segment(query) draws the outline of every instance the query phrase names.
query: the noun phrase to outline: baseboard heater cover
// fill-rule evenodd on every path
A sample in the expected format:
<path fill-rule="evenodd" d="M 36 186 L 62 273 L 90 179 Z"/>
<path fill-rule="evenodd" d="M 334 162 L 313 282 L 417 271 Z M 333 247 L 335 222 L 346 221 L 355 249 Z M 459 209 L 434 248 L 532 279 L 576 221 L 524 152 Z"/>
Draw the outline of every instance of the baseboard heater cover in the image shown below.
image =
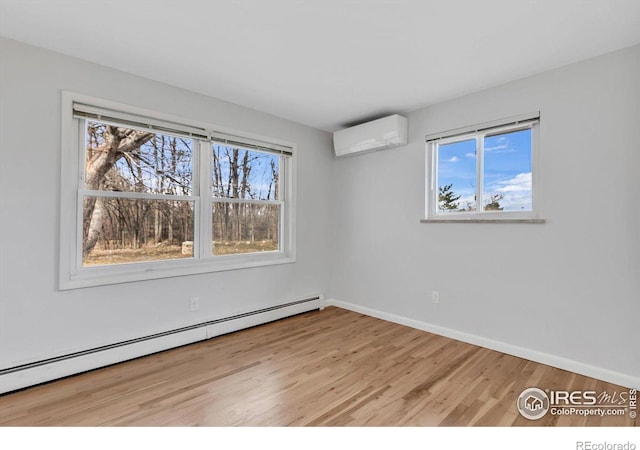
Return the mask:
<path fill-rule="evenodd" d="M 253 311 L 213 320 L 103 346 L 46 359 L 0 370 L 0 394 L 9 392 L 128 360 L 218 336 L 305 312 L 324 308 L 324 300 L 322 294 L 311 297 Z"/>

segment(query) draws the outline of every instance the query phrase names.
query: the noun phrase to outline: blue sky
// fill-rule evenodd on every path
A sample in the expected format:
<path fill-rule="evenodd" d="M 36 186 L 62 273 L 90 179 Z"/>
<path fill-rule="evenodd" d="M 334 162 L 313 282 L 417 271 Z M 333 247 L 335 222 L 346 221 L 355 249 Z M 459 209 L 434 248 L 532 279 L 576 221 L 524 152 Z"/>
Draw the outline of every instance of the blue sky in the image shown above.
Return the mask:
<path fill-rule="evenodd" d="M 121 157 L 114 166 L 122 180 L 116 185 L 105 186 L 105 190 L 119 190 L 152 193 L 160 193 L 182 195 L 191 195 L 193 190 L 192 181 L 192 169 L 194 144 L 193 140 L 168 135 L 156 134 L 154 138 L 142 145 L 139 150 L 139 158 Z M 280 155 L 238 148 L 239 172 L 240 182 L 245 175 L 241 165 L 244 157 L 248 152 L 250 170 L 247 175 L 247 181 L 250 187 L 244 198 L 251 199 L 277 200 L 273 170 L 279 173 Z M 220 158 L 219 166 L 222 176 L 222 186 L 226 191 L 228 187 L 231 169 L 230 155 L 235 147 L 231 147 L 213 142 L 210 150 Z M 94 141 L 90 137 L 90 132 L 86 136 L 86 147 L 98 147 L 104 143 L 105 124 L 89 121 L 86 130 L 94 130 Z M 212 186 L 213 196 L 223 195 Z"/>
<path fill-rule="evenodd" d="M 504 198 L 498 203 L 507 211 L 531 211 L 531 129 L 527 129 L 486 137 L 484 144 L 484 177 L 483 190 L 484 204 L 488 203 L 488 199 L 491 194 L 500 194 Z M 468 202 L 475 206 L 476 176 L 476 139 L 472 139 L 439 146 L 438 163 L 438 187 L 453 184 L 452 190 L 461 197 L 459 201 L 459 209 L 466 208 Z"/>
<path fill-rule="evenodd" d="M 251 199 L 273 200 L 278 198 L 275 189 L 275 181 L 273 175 L 271 164 L 273 162 L 277 173 L 279 169 L 279 155 L 266 153 L 239 148 L 239 153 L 238 157 L 240 165 L 242 163 L 245 153 L 249 152 L 250 170 L 248 178 L 248 182 L 252 190 L 246 193 L 244 198 Z M 231 147 L 214 143 L 212 146 L 213 153 L 219 155 L 220 161 L 220 168 L 222 175 L 224 188 L 227 185 L 231 171 L 229 155 L 235 147 Z M 242 178 L 244 174 L 241 166 L 239 176 Z M 221 193 L 216 193 L 214 188 L 213 196 L 219 196 Z"/>
<path fill-rule="evenodd" d="M 139 157 L 133 158 L 125 156 L 120 158 L 115 164 L 115 168 L 121 178 L 117 185 L 107 184 L 104 189 L 110 190 L 181 195 L 192 195 L 192 165 L 194 144 L 192 140 L 168 135 L 156 134 L 154 138 L 142 145 L 137 153 Z M 99 122 L 87 121 L 86 147 L 98 147 L 104 143 L 106 126 Z M 95 130 L 95 141 L 91 140 L 89 130 Z"/>

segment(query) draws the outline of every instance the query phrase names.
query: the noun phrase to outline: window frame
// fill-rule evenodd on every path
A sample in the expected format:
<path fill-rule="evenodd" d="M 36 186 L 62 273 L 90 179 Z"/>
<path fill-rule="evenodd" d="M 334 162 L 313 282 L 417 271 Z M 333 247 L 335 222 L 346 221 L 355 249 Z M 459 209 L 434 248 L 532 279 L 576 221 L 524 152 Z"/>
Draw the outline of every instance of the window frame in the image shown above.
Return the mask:
<path fill-rule="evenodd" d="M 539 172 L 538 162 L 539 146 L 539 134 L 540 112 L 535 112 L 434 134 L 426 136 L 425 161 L 425 218 L 420 222 L 427 223 L 475 222 L 532 223 L 545 223 L 539 216 L 537 195 Z M 484 164 L 484 140 L 493 135 L 519 131 L 531 128 L 531 170 L 532 174 L 531 205 L 531 211 L 485 211 L 483 204 Z M 476 139 L 476 210 L 445 213 L 438 213 L 438 146 Z"/>
<path fill-rule="evenodd" d="M 59 271 L 58 289 L 63 290 L 240 269 L 290 263 L 296 262 L 295 235 L 295 191 L 297 159 L 296 144 L 289 142 L 227 128 L 67 91 L 61 91 L 61 133 Z M 74 103 L 115 111 L 125 117 L 142 117 L 160 126 L 155 133 L 173 135 L 170 131 L 161 129 L 162 123 L 183 125 L 186 130 L 190 128 L 204 130 L 207 137 L 193 138 L 192 196 L 143 193 L 131 193 L 100 191 L 100 196 L 157 200 L 176 200 L 193 202 L 194 232 L 194 253 L 192 258 L 176 259 L 94 266 L 82 266 L 82 243 L 83 197 L 95 193 L 84 186 L 85 154 L 85 129 L 82 120 L 73 116 Z M 276 203 L 280 204 L 279 229 L 279 249 L 274 251 L 223 255 L 214 255 L 210 246 L 204 244 L 212 241 L 212 213 L 213 203 L 218 200 L 211 194 L 211 176 L 212 144 L 226 142 L 253 151 L 268 150 L 272 153 L 280 153 L 279 164 L 280 194 Z M 122 127 L 136 128 L 124 122 L 119 122 Z"/>

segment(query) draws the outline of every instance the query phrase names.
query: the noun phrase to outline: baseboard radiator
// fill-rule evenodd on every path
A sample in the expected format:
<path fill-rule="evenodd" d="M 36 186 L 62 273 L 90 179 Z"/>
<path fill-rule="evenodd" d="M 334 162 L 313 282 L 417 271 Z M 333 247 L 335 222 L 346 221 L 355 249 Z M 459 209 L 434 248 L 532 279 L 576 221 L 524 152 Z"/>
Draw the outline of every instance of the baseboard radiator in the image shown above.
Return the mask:
<path fill-rule="evenodd" d="M 221 318 L 116 343 L 50 358 L 0 370 L 0 394 L 9 392 L 117 363 L 184 345 L 208 339 L 225 334 L 302 313 L 324 308 L 324 301 L 322 294 L 266 308 Z"/>

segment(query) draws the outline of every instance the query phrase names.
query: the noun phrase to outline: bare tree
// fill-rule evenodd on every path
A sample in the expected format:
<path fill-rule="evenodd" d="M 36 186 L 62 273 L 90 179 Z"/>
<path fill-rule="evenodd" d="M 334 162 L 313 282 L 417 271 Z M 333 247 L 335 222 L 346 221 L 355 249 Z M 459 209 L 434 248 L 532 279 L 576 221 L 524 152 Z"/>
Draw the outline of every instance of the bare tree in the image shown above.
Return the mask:
<path fill-rule="evenodd" d="M 89 127 L 89 134 L 94 133 L 94 137 L 90 135 L 89 142 L 101 142 L 97 147 L 88 149 L 87 153 L 85 182 L 87 189 L 94 190 L 105 189 L 108 178 L 107 174 L 121 158 L 126 158 L 128 164 L 138 159 L 140 147 L 151 139 L 155 135 L 152 133 L 106 125 L 108 126 L 96 128 Z M 100 236 L 106 213 L 103 197 L 89 197 L 84 200 L 84 223 L 83 256 L 87 256 L 95 246 Z M 101 140 L 95 134 L 102 132 Z"/>
<path fill-rule="evenodd" d="M 110 126 L 90 121 L 87 131 L 86 183 L 88 189 L 97 190 L 183 195 L 190 195 L 192 188 L 192 158 L 191 141 L 172 136 L 139 131 L 121 127 Z M 192 220 L 190 207 L 187 202 L 150 200 L 139 200 L 119 198 L 105 198 L 99 196 L 86 198 L 84 204 L 83 253 L 85 257 L 93 250 L 99 241 L 108 248 L 117 240 L 120 248 L 130 247 L 136 249 L 165 240 L 169 242 L 188 240 L 192 232 L 183 232 Z"/>
<path fill-rule="evenodd" d="M 504 208 L 500 206 L 500 202 L 504 197 L 504 195 L 499 193 L 491 193 L 490 196 L 488 203 L 485 205 L 484 210 L 487 211 L 502 211 Z"/>
<path fill-rule="evenodd" d="M 212 192 L 214 199 L 213 223 L 214 229 L 214 240 L 222 243 L 221 247 L 234 245 L 232 251 L 254 251 L 260 247 L 254 243 L 258 241 L 271 241 L 278 238 L 278 206 L 239 201 L 230 202 L 224 201 L 215 202 L 215 198 L 229 198 L 241 200 L 276 200 L 278 189 L 278 157 L 261 152 L 226 145 L 212 145 Z M 266 242 L 267 247 L 271 248 L 274 244 Z M 244 244 L 244 250 L 238 250 Z M 227 252 L 222 247 L 220 252 Z"/>

